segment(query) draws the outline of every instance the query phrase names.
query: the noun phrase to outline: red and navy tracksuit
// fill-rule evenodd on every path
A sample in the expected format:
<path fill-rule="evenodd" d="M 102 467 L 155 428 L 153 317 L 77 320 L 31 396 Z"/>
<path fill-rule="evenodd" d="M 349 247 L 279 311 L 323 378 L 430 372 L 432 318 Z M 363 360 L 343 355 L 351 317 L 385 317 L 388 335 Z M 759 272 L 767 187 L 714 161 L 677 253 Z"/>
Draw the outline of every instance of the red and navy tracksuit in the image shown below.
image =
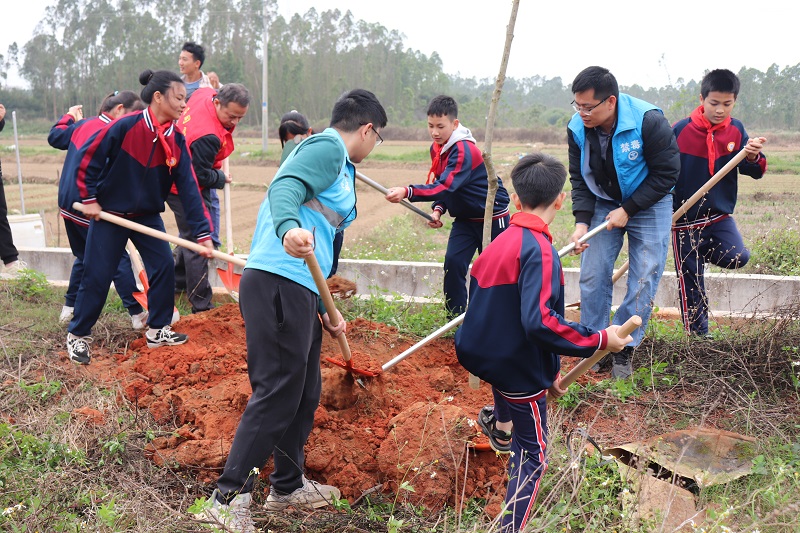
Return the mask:
<path fill-rule="evenodd" d="M 210 220 L 202 201 L 183 134 L 176 131 L 173 123 L 159 125 L 148 108 L 143 111 L 126 115 L 97 132 L 80 150 L 80 161 L 75 179 L 82 204 L 99 203 L 103 210 L 163 232 L 164 226 L 161 217 L 172 184 L 177 183 L 188 223 L 193 229 L 197 242 L 210 240 Z M 142 256 L 150 287 L 148 294 L 149 325 L 156 330 L 170 324 L 173 311 L 174 267 L 171 250 L 167 242 L 122 227 L 110 222 L 91 220 L 89 228 L 84 259 L 84 275 L 77 296 L 73 319 L 67 330 L 75 336 L 88 336 L 103 307 L 113 274 L 116 270 L 128 239 L 132 241 Z"/>
<path fill-rule="evenodd" d="M 502 533 L 521 531 L 529 517 L 546 463 L 547 428 L 546 417 L 546 393 L 560 370 L 560 354 L 587 358 L 607 346 L 607 334 L 564 319 L 564 280 L 561 265 L 546 223 L 536 215 L 519 211 L 511 217 L 510 225 L 476 260 L 471 271 L 470 302 L 463 324 L 454 337 L 459 362 L 473 374 L 492 385 L 495 401 L 495 413 L 498 420 L 513 420 L 512 456 L 508 464 L 509 481 L 506 499 L 506 513 L 502 519 Z"/>
<path fill-rule="evenodd" d="M 48 137 L 48 143 L 54 148 L 67 151 L 59 183 L 58 203 L 72 253 L 75 257 L 65 298 L 65 305 L 73 308 L 84 271 L 84 256 L 89 224 L 89 220 L 80 213 L 72 208 L 72 204 L 81 200 L 75 178 L 80 160 L 79 150 L 94 134 L 113 121 L 108 115 L 102 113 L 98 116 L 77 121 L 67 113 L 52 127 Z M 113 279 L 114 285 L 125 307 L 131 315 L 142 313 L 142 307 L 133 296 L 133 292 L 137 290 L 136 282 L 132 271 L 130 258 L 127 254 L 123 254 Z"/>
<path fill-rule="evenodd" d="M 684 326 L 688 332 L 703 335 L 708 333 L 708 303 L 704 283 L 704 270 L 706 262 L 729 270 L 742 267 L 749 261 L 750 255 L 732 217 L 737 199 L 738 172 L 760 180 L 767 168 L 767 158 L 760 153 L 757 161 L 749 162 L 746 158 L 724 177 L 679 220 L 673 226 L 672 244 L 679 285 L 679 296 Z M 674 192 L 673 207 L 675 211 L 706 183 L 748 143 L 748 136 L 742 123 L 730 117 L 720 124 L 714 126 L 703 116 L 704 106 L 699 106 L 690 116 L 676 123 L 673 128 L 680 151 L 681 171 Z"/>
<path fill-rule="evenodd" d="M 467 130 L 463 127 L 468 137 L 457 141 L 448 148 L 441 150 L 441 146 L 434 143 L 431 149 L 433 183 L 407 186 L 407 199 L 413 202 L 430 200 L 434 202 L 433 208 L 443 214 L 448 211 L 454 220 L 449 237 L 444 264 L 444 287 L 445 305 L 450 316 L 457 316 L 465 311 L 467 303 L 466 279 L 469 265 L 476 251 L 482 252 L 483 220 L 488 188 L 486 169 L 481 152 Z M 494 203 L 491 239 L 495 238 L 507 227 L 509 196 L 498 176 L 499 183 Z M 452 135 L 460 134 L 457 129 Z"/>

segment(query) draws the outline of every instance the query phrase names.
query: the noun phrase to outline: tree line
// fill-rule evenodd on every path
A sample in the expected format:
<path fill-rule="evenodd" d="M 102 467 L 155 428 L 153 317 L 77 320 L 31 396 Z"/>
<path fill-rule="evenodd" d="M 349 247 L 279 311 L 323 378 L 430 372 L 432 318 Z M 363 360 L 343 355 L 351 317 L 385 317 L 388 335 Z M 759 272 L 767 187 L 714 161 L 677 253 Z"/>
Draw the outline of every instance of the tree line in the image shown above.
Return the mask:
<path fill-rule="evenodd" d="M 12 65 L 17 67 L 31 89 L 13 89 L 0 85 L 0 101 L 29 118 L 58 119 L 71 104 L 83 103 L 88 115 L 94 113 L 105 95 L 116 90 L 139 89 L 138 75 L 144 68 L 177 70 L 177 58 L 183 41 L 192 40 L 206 47 L 205 71 L 217 71 L 222 82 L 242 82 L 254 93 L 254 110 L 260 109 L 262 76 L 262 39 L 265 17 L 269 35 L 268 59 L 269 125 L 276 128 L 280 116 L 293 108 L 305 113 L 313 123 L 324 124 L 337 97 L 350 88 L 361 86 L 374 91 L 384 103 L 392 126 L 421 126 L 429 99 L 440 93 L 450 94 L 459 102 L 461 121 L 473 128 L 483 128 L 495 80 L 458 77 L 444 73 L 439 55 L 428 55 L 404 46 L 403 34 L 382 25 L 355 19 L 350 11 L 312 9 L 287 19 L 277 14 L 277 0 L 248 0 L 58 0 L 46 13 L 29 42 L 13 44 L 0 59 L 0 81 Z M 763 130 L 800 130 L 797 96 L 800 92 L 800 64 L 783 68 L 773 65 L 764 72 L 744 67 L 737 73 L 743 83 L 735 115 L 751 127 Z M 532 77 L 506 80 L 496 124 L 502 128 L 564 128 L 572 113 L 570 88 L 561 78 Z M 659 88 L 623 87 L 623 91 L 661 106 L 671 122 L 688 115 L 698 102 L 699 83 L 680 79 L 674 84 Z M 246 116 L 245 125 L 259 126 L 263 116 L 253 111 Z"/>

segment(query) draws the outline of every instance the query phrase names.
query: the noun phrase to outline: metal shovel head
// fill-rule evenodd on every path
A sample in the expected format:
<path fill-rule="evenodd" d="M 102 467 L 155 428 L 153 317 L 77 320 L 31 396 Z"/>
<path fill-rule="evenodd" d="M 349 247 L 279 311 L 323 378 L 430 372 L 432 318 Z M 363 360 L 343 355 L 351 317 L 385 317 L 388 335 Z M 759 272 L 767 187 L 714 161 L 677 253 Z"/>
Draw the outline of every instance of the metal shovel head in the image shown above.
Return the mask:
<path fill-rule="evenodd" d="M 361 375 L 367 377 L 375 377 L 379 375 L 381 371 L 373 371 L 365 369 L 353 367 L 352 361 L 344 361 L 328 357 L 326 357 L 325 361 L 345 369 L 354 374 Z"/>
<path fill-rule="evenodd" d="M 234 273 L 234 267 L 233 263 L 228 263 L 227 269 L 223 269 L 217 266 L 217 274 L 222 281 L 225 287 L 233 299 L 237 302 L 239 301 L 239 287 L 241 278 L 241 274 Z"/>

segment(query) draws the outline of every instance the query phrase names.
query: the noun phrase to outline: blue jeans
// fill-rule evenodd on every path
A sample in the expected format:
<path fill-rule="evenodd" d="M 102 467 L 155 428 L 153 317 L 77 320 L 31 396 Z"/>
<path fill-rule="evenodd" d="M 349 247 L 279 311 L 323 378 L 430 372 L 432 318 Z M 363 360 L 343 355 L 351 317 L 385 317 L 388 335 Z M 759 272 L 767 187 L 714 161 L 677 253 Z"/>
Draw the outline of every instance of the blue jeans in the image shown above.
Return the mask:
<path fill-rule="evenodd" d="M 642 318 L 642 326 L 633 333 L 633 346 L 638 346 L 643 338 L 652 309 L 653 303 L 664 268 L 669 247 L 672 210 L 672 195 L 667 195 L 650 208 L 639 212 L 627 222 L 626 227 L 601 232 L 589 241 L 590 246 L 582 253 L 580 273 L 581 308 L 581 324 L 600 330 L 609 326 L 613 287 L 611 282 L 615 262 L 622 247 L 624 234 L 628 236 L 630 266 L 628 271 L 626 295 L 614 316 L 613 324 L 621 325 L 635 314 Z M 616 203 L 597 198 L 591 229 L 603 223 L 610 212 L 619 207 Z"/>
<path fill-rule="evenodd" d="M 218 194 L 216 189 L 210 189 L 211 204 L 209 209 L 209 213 L 212 219 L 213 229 L 211 237 L 213 243 L 216 248 L 220 248 L 221 244 L 219 231 L 221 219 L 220 203 Z"/>

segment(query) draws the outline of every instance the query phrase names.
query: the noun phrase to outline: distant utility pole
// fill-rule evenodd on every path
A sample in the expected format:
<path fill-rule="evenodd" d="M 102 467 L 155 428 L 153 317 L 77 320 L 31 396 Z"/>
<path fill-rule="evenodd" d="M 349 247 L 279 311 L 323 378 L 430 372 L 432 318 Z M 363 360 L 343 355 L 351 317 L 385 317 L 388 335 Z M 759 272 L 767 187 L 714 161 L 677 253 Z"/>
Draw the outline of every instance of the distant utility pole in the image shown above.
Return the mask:
<path fill-rule="evenodd" d="M 269 39 L 268 26 L 268 15 L 267 0 L 264 0 L 263 9 L 263 29 L 262 52 L 263 56 L 262 77 L 262 151 L 266 155 L 268 140 L 268 125 L 269 121 L 268 114 L 268 43 Z"/>

